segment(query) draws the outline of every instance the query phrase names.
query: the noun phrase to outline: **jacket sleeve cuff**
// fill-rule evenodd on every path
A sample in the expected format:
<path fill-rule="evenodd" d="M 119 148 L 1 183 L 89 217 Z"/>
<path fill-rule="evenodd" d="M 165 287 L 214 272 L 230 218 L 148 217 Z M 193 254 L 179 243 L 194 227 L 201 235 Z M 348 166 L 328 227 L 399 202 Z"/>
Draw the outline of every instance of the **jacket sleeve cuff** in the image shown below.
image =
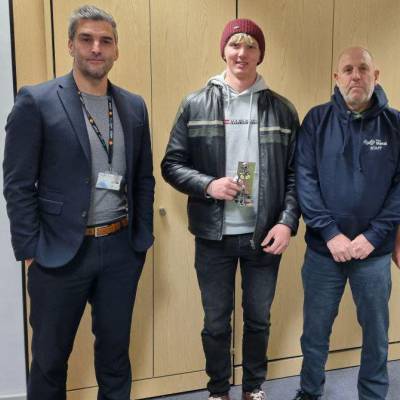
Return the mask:
<path fill-rule="evenodd" d="M 320 230 L 321 235 L 326 243 L 331 239 L 336 236 L 340 234 L 342 234 L 341 233 L 336 223 L 334 222 L 332 222 L 332 223 L 325 227 L 321 229 Z"/>
<path fill-rule="evenodd" d="M 368 229 L 367 231 L 363 232 L 363 234 L 366 238 L 375 248 L 379 247 L 382 243 L 384 239 L 385 238 L 381 238 L 373 229 Z"/>
<path fill-rule="evenodd" d="M 208 199 L 212 199 L 212 198 L 207 192 L 208 187 L 211 183 L 211 182 L 215 180 L 217 178 L 211 177 L 207 178 L 204 178 L 203 183 L 203 193 L 204 197 Z"/>
<path fill-rule="evenodd" d="M 36 257 L 36 252 L 38 240 L 39 233 L 35 234 L 33 234 L 32 238 L 28 240 L 25 241 L 24 246 L 19 246 L 17 245 L 17 241 L 16 239 L 12 237 L 12 245 L 16 261 L 22 261 L 33 258 L 34 260 Z"/>
<path fill-rule="evenodd" d="M 213 181 L 217 178 L 211 178 L 206 185 L 204 189 L 204 194 L 207 199 L 212 199 L 212 195 L 211 197 L 207 192 L 208 188 L 212 181 Z"/>
<path fill-rule="evenodd" d="M 279 219 L 277 223 L 282 224 L 288 226 L 291 230 L 291 236 L 295 236 L 297 233 L 299 222 L 299 218 L 296 217 L 287 212 L 282 212 Z"/>
<path fill-rule="evenodd" d="M 35 255 L 29 255 L 33 253 L 29 253 L 23 252 L 25 253 L 19 252 L 14 252 L 15 257 L 16 261 L 22 261 L 20 262 L 30 259 L 34 259 L 35 257 Z"/>

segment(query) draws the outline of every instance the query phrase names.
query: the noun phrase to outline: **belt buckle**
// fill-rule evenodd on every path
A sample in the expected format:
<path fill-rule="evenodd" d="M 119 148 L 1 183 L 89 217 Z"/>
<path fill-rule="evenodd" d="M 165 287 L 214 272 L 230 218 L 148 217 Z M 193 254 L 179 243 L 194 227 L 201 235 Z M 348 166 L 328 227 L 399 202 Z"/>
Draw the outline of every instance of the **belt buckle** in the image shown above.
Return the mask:
<path fill-rule="evenodd" d="M 95 238 L 100 237 L 106 236 L 109 234 L 107 233 L 102 233 L 104 234 L 98 233 L 98 229 L 104 228 L 107 226 L 100 226 L 98 227 L 94 227 L 94 237 L 97 237 Z"/>

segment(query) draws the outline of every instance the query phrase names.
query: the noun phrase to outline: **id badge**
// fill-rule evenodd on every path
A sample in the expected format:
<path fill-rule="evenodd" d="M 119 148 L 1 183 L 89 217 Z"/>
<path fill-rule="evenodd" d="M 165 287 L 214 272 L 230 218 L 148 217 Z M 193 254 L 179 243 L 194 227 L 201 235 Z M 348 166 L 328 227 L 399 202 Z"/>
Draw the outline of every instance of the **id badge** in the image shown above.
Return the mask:
<path fill-rule="evenodd" d="M 96 184 L 96 188 L 110 190 L 119 191 L 121 186 L 122 176 L 111 172 L 99 172 Z"/>
<path fill-rule="evenodd" d="M 247 162 L 239 161 L 238 164 L 236 180 L 242 187 L 241 191 L 237 195 L 235 198 L 235 202 L 240 206 L 247 207 L 253 207 L 253 202 L 252 195 L 256 164 L 255 162 Z"/>

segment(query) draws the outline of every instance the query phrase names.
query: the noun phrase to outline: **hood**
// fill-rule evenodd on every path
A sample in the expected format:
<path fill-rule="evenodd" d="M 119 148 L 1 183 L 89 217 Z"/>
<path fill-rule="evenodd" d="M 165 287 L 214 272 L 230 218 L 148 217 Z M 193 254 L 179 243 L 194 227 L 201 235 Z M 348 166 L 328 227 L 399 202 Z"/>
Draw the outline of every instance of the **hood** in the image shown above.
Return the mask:
<path fill-rule="evenodd" d="M 253 95 L 261 91 L 268 89 L 267 85 L 261 75 L 257 74 L 256 80 L 253 85 L 248 88 L 240 93 L 228 85 L 225 81 L 226 70 L 224 72 L 209 79 L 206 86 L 218 86 L 222 88 L 223 97 L 225 104 L 226 109 L 229 110 L 233 101 L 237 100 L 242 103 L 246 103 L 247 102 L 249 110 L 249 122 L 253 105 L 253 101 L 256 97 Z M 250 131 L 250 123 L 248 128 Z"/>
<path fill-rule="evenodd" d="M 352 130 L 350 122 L 352 120 L 359 119 L 361 123 L 358 128 L 361 133 L 364 128 L 364 121 L 375 118 L 387 107 L 388 101 L 384 91 L 380 85 L 376 85 L 371 98 L 372 102 L 371 107 L 361 113 L 351 112 L 351 111 L 346 104 L 342 95 L 338 87 L 336 85 L 332 97 L 332 101 L 335 112 L 343 123 L 341 131 L 342 145 L 341 154 L 348 155 L 352 152 L 352 157 L 355 161 L 357 167 L 359 171 L 362 171 L 361 158 L 361 139 L 359 134 L 354 137 L 358 139 L 358 145 L 349 146 Z"/>
<path fill-rule="evenodd" d="M 262 76 L 258 74 L 255 83 L 251 86 L 245 90 L 239 93 L 225 82 L 225 77 L 226 73 L 225 71 L 220 74 L 210 78 L 207 83 L 207 85 L 213 85 L 222 87 L 224 96 L 228 97 L 232 100 L 237 97 L 246 96 L 268 89 L 268 87 L 265 82 Z"/>
<path fill-rule="evenodd" d="M 362 114 L 363 119 L 373 118 L 377 116 L 388 104 L 388 100 L 383 89 L 380 85 L 376 85 L 374 91 L 372 95 L 372 105 L 369 109 L 365 110 Z M 348 114 L 349 109 L 344 100 L 339 89 L 336 85 L 332 97 L 332 102 L 334 106 L 335 110 L 340 116 L 341 118 L 346 119 L 348 118 L 349 112 Z"/>

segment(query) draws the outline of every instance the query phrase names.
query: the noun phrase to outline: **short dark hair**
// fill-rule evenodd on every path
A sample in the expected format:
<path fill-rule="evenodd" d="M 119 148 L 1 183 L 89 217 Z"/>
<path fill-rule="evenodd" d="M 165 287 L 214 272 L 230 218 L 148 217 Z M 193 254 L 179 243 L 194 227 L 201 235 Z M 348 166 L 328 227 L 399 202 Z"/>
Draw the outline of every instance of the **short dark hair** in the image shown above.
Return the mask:
<path fill-rule="evenodd" d="M 95 6 L 91 5 L 85 5 L 73 11 L 71 15 L 69 20 L 68 33 L 68 39 L 73 40 L 76 33 L 78 22 L 83 19 L 99 21 L 107 21 L 111 25 L 116 43 L 118 40 L 117 27 L 116 23 L 114 19 L 111 15 Z"/>

